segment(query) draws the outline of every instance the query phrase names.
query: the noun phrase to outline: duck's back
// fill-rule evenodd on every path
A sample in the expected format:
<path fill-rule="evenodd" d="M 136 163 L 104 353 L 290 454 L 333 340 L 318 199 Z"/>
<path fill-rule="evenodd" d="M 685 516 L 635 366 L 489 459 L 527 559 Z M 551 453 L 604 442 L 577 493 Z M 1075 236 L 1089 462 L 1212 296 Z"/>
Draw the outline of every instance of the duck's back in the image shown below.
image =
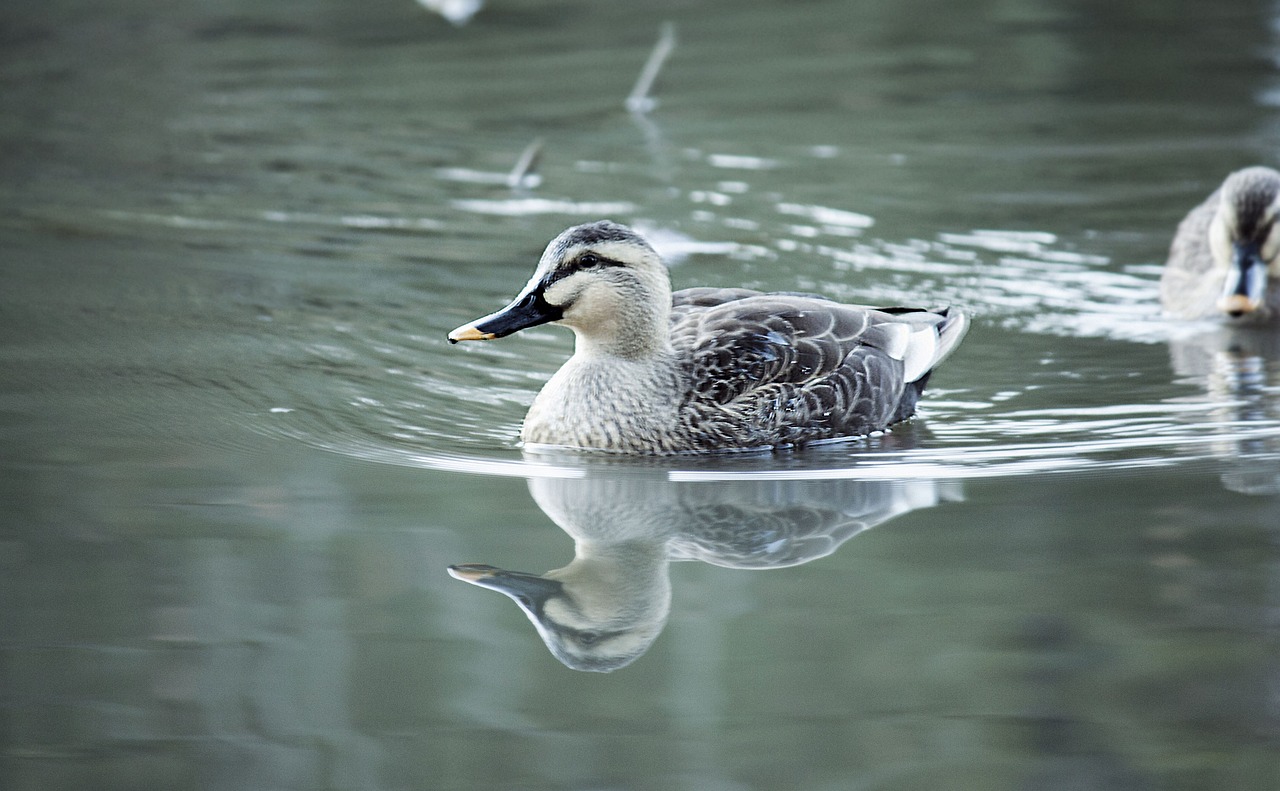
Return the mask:
<path fill-rule="evenodd" d="M 689 386 L 687 398 L 681 409 L 681 429 L 697 447 L 712 449 L 795 445 L 824 439 L 863 435 L 880 430 L 911 415 L 928 376 L 928 369 L 912 371 L 911 344 L 937 342 L 936 328 L 947 321 L 946 315 L 905 309 L 880 310 L 851 306 L 808 295 L 766 294 L 745 289 L 702 288 L 676 292 L 673 299 L 671 340 Z M 933 349 L 923 352 L 933 364 Z"/>

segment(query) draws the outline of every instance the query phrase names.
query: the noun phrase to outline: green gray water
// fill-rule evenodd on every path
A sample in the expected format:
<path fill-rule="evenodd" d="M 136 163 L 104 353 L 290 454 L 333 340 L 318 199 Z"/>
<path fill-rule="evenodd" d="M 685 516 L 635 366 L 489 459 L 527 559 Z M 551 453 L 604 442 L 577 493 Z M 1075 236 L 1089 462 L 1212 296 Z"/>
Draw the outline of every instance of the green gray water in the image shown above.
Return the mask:
<path fill-rule="evenodd" d="M 1177 220 L 1236 166 L 1280 163 L 1280 18 L 1271 2 L 617 2 L 493 0 L 466 26 L 454 27 L 408 0 L 298 3 L 17 0 L 0 9 L 0 781 L 4 789 L 1057 789 L 1263 789 L 1280 779 L 1280 342 L 1273 333 L 1226 333 L 1165 323 L 1154 306 L 1158 270 Z M 571 348 L 567 332 L 545 327 L 495 344 L 448 347 L 445 332 L 500 305 L 523 285 L 544 243 L 567 225 L 603 216 L 637 224 L 672 254 L 674 283 L 813 291 L 856 302 L 957 304 L 975 316 L 970 337 L 934 379 L 917 420 L 883 437 L 781 456 L 610 466 L 572 457 L 524 458 L 515 441 L 524 407 Z M 569 670 L 507 599 L 448 577 L 448 565 L 470 561 L 535 572 L 566 566 L 600 525 L 667 558 L 645 571 L 659 633 L 627 666 L 606 675 Z M 622 106 L 665 19 L 679 37 L 644 117 Z M 513 191 L 503 178 L 537 137 L 540 184 Z"/>

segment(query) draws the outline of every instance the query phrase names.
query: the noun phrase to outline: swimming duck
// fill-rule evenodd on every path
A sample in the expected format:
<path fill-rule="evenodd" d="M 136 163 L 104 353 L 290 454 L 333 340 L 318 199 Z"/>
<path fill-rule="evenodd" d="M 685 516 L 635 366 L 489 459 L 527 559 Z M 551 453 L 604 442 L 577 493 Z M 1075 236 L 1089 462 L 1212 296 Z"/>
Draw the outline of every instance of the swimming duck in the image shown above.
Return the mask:
<path fill-rule="evenodd" d="M 1242 322 L 1255 322 L 1273 319 L 1280 313 L 1280 233 L 1274 233 L 1280 190 L 1280 172 L 1266 167 L 1251 167 L 1231 173 L 1219 188 L 1182 220 L 1174 237 L 1160 285 L 1161 300 L 1166 312 L 1178 318 L 1193 319 L 1223 317 Z"/>
<path fill-rule="evenodd" d="M 815 441 L 867 435 L 911 416 L 932 369 L 953 350 L 966 331 L 968 320 L 960 311 L 857 307 L 814 296 L 730 288 L 692 288 L 672 293 L 666 266 L 654 248 L 629 227 L 606 220 L 569 228 L 550 242 L 528 284 L 508 306 L 448 333 L 449 342 L 495 339 L 548 321 L 570 327 L 576 335 L 574 355 L 546 383 L 527 412 L 521 435 L 524 443 L 646 454 L 791 447 Z"/>

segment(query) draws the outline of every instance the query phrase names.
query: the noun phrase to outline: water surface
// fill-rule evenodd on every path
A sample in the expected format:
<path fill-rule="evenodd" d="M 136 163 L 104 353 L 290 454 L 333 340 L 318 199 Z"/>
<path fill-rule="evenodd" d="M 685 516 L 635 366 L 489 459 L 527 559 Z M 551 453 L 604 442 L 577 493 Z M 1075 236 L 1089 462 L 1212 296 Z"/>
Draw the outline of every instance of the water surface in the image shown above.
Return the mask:
<path fill-rule="evenodd" d="M 9 788 L 1265 788 L 1280 774 L 1277 535 L 1280 518 L 1280 354 L 1276 334 L 1167 323 L 1154 306 L 1159 269 L 1176 221 L 1236 166 L 1278 163 L 1275 10 L 1269 3 L 1201 4 L 683 3 L 492 2 L 460 28 L 410 2 L 289 4 L 13 3 L 0 13 L 0 440 L 0 674 L 0 785 Z M 503 304 L 524 284 L 544 244 L 567 225 L 606 216 L 641 227 L 671 259 L 673 284 L 812 291 L 855 303 L 957 305 L 975 317 L 963 346 L 933 378 L 918 418 L 881 436 L 790 453 L 618 464 L 574 455 L 527 456 L 516 443 L 523 410 L 572 347 L 568 332 L 546 326 L 497 343 L 449 347 L 444 333 Z M 598 630 L 635 639 L 613 673 L 577 672 L 511 601 L 448 576 L 462 562 L 539 573 L 573 565 Z M 678 37 L 642 116 L 622 104 L 667 19 Z M 533 140 L 542 140 L 533 180 L 511 187 L 509 173 Z"/>

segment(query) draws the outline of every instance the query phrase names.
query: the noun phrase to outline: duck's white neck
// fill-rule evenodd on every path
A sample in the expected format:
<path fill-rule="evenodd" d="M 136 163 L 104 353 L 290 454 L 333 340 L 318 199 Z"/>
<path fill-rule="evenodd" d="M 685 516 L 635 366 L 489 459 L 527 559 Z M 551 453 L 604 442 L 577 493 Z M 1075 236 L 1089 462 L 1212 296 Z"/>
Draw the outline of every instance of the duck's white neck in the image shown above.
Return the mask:
<path fill-rule="evenodd" d="M 584 360 L 611 358 L 633 361 L 639 361 L 667 356 L 671 351 L 669 335 L 670 297 L 668 292 L 660 295 L 660 299 L 627 301 L 612 293 L 603 298 L 595 299 L 568 312 L 560 323 L 570 327 L 575 332 L 575 357 Z"/>
<path fill-rule="evenodd" d="M 610 360 L 627 362 L 660 361 L 670 358 L 672 350 L 669 340 L 665 335 L 655 336 L 641 332 L 622 331 L 607 334 L 575 332 L 575 349 L 573 358 L 580 362 L 600 361 L 607 364 Z"/>

